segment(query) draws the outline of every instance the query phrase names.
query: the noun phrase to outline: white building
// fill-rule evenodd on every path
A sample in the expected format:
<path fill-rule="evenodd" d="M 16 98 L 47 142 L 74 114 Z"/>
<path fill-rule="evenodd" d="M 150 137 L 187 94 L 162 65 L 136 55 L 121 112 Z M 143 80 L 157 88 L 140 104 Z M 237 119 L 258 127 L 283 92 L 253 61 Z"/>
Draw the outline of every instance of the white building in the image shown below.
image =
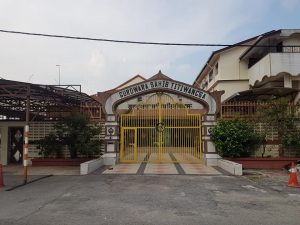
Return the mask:
<path fill-rule="evenodd" d="M 222 102 L 232 100 L 249 100 L 266 99 L 272 96 L 285 96 L 290 98 L 295 101 L 299 101 L 300 79 L 300 29 L 282 29 L 268 32 L 263 34 L 240 42 L 233 45 L 213 52 L 199 74 L 196 78 L 193 85 L 210 92 L 224 90 L 225 94 L 222 97 Z"/>

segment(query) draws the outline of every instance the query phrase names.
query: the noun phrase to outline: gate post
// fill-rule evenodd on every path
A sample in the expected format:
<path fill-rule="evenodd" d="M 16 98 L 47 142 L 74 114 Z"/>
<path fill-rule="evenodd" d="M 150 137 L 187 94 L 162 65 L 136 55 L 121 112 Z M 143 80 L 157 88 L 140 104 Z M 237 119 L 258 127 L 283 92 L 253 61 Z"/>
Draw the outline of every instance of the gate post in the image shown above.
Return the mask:
<path fill-rule="evenodd" d="M 105 152 L 103 156 L 104 161 L 104 165 L 114 165 L 117 163 L 117 159 L 118 159 L 117 155 L 119 152 L 119 124 L 115 115 L 114 114 L 110 114 L 106 116 L 105 131 Z"/>
<path fill-rule="evenodd" d="M 203 155 L 203 159 L 206 165 L 211 166 L 217 166 L 217 162 L 219 158 L 221 158 L 216 152 L 215 147 L 211 140 L 210 132 L 212 128 L 216 125 L 216 114 L 207 114 L 202 116 L 202 143 Z"/>

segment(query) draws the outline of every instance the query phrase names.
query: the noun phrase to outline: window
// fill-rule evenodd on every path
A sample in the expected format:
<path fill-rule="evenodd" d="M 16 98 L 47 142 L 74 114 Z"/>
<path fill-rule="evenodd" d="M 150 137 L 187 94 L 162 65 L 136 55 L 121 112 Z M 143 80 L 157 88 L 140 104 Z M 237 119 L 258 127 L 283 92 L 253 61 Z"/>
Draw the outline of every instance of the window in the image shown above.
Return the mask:
<path fill-rule="evenodd" d="M 216 63 L 214 70 L 214 74 L 217 75 L 218 73 L 218 63 Z"/>
<path fill-rule="evenodd" d="M 213 79 L 213 70 L 211 70 L 209 74 L 209 81 L 210 83 Z"/>
<path fill-rule="evenodd" d="M 206 81 L 205 84 L 205 89 L 208 85 L 208 81 Z"/>

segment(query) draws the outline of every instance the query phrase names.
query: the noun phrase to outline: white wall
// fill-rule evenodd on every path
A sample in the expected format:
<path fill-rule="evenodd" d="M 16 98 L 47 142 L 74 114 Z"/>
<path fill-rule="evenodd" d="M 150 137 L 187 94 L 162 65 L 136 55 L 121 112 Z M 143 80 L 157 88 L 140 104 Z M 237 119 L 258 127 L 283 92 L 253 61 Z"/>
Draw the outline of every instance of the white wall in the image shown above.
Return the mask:
<path fill-rule="evenodd" d="M 288 73 L 294 76 L 296 76 L 300 74 L 300 53 L 271 53 L 271 75 L 275 76 L 276 75 L 279 73 L 284 72 Z"/>
<path fill-rule="evenodd" d="M 219 74 L 218 79 L 223 80 L 233 80 L 246 79 L 248 78 L 247 69 L 247 65 L 243 62 L 240 63 L 239 57 L 240 57 L 242 53 L 246 50 L 246 48 L 238 47 L 231 49 L 220 54 L 219 65 Z"/>
<path fill-rule="evenodd" d="M 214 76 L 213 80 L 209 83 L 207 89 L 212 91 L 217 90 L 219 91 L 224 89 L 225 93 L 222 97 L 222 101 L 226 99 L 235 93 L 239 91 L 249 90 L 248 79 L 248 67 L 247 63 L 239 60 L 240 55 L 247 49 L 245 48 L 241 48 L 235 47 L 237 48 L 230 49 L 221 53 L 220 52 L 220 57 L 218 62 L 219 66 L 219 71 L 217 76 Z M 230 81 L 232 83 L 226 83 Z"/>
<path fill-rule="evenodd" d="M 243 81 L 239 80 L 235 81 L 219 81 L 219 83 L 217 84 L 213 90 L 218 91 L 226 90 L 225 91 L 225 93 L 221 96 L 221 100 L 222 102 L 233 95 L 234 94 L 238 92 L 247 90 L 249 89 L 249 85 L 248 80 Z"/>
<path fill-rule="evenodd" d="M 271 53 L 267 55 L 254 65 L 248 70 L 249 78 L 249 84 L 253 86 L 255 83 L 255 81 L 261 81 L 265 75 L 269 77 L 278 75 L 280 73 L 288 73 L 292 75 L 292 76 L 296 76 L 300 74 L 300 53 Z"/>
<path fill-rule="evenodd" d="M 300 46 L 300 38 L 298 37 L 299 38 L 295 37 L 293 37 L 288 39 L 287 39 L 283 41 L 283 46 L 291 46 L 295 45 Z"/>
<path fill-rule="evenodd" d="M 271 71 L 270 62 L 270 54 L 269 54 L 264 57 L 258 62 L 254 65 L 248 70 L 249 82 L 250 85 L 254 86 L 255 82 L 257 81 L 261 81 L 264 76 L 266 75 L 270 76 Z"/>

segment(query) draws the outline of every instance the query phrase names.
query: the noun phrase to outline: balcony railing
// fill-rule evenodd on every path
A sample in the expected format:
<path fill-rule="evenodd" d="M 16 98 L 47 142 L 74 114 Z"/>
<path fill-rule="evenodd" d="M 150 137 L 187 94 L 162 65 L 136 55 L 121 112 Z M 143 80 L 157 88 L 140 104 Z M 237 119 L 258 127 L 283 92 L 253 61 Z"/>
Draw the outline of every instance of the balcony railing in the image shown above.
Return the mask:
<path fill-rule="evenodd" d="M 246 101 L 239 101 L 235 102 L 228 102 L 222 103 L 219 117 L 223 119 L 242 118 L 248 118 L 256 116 L 257 113 L 267 110 L 274 107 L 276 104 L 271 102 L 266 102 Z M 295 117 L 300 118 L 300 115 L 299 106 L 294 104 L 295 103 L 289 103 L 287 107 L 288 107 L 287 113 L 294 116 Z M 284 103 L 277 103 L 277 107 L 281 104 L 283 105 L 280 107 L 285 107 Z"/>

